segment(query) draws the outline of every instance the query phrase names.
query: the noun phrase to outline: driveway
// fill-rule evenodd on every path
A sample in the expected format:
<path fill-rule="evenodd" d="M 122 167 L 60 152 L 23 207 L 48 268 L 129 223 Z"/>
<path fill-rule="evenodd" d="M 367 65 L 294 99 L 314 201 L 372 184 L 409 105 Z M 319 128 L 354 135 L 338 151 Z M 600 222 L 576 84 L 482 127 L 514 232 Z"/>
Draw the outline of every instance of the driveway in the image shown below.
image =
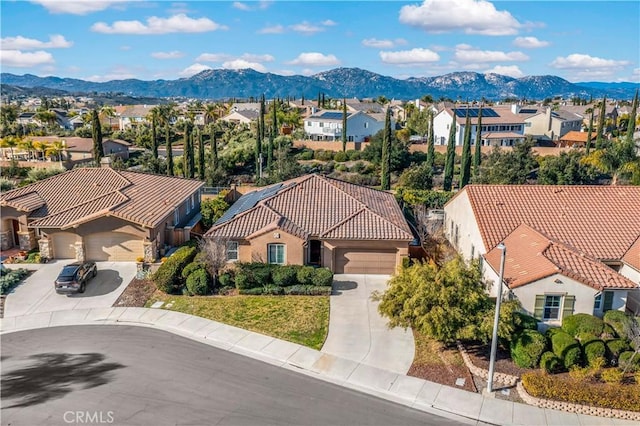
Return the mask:
<path fill-rule="evenodd" d="M 387 283 L 390 277 L 386 275 L 370 275 L 340 274 L 334 276 L 333 293 L 330 297 L 330 319 L 328 336 L 322 348 L 323 352 L 352 360 L 401 374 L 406 374 L 413 361 L 415 349 L 413 336 L 411 330 L 404 330 L 400 328 L 388 329 L 387 320 L 378 313 L 378 302 L 373 302 L 370 297 L 372 292 L 377 290 L 383 292 L 387 287 Z"/>
<path fill-rule="evenodd" d="M 60 295 L 55 292 L 53 283 L 64 265 L 72 263 L 72 260 L 61 260 L 39 265 L 29 265 L 29 269 L 37 268 L 34 272 L 9 293 L 5 301 L 4 316 L 7 317 L 62 310 L 92 308 L 111 307 L 136 274 L 136 262 L 97 262 L 98 275 L 87 283 L 85 294 Z"/>

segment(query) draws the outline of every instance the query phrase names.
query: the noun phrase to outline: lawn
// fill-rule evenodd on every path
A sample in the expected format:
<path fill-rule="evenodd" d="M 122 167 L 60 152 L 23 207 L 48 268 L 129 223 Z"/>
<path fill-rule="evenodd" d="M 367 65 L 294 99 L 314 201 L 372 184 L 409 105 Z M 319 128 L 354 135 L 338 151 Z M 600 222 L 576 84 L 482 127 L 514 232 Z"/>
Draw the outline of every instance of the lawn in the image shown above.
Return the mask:
<path fill-rule="evenodd" d="M 303 345 L 317 350 L 321 349 L 328 333 L 329 317 L 329 296 L 255 296 L 242 295 L 230 296 L 186 296 L 168 295 L 156 291 L 146 304 L 147 308 L 156 301 L 173 302 L 170 310 L 181 312 L 213 320 Z"/>

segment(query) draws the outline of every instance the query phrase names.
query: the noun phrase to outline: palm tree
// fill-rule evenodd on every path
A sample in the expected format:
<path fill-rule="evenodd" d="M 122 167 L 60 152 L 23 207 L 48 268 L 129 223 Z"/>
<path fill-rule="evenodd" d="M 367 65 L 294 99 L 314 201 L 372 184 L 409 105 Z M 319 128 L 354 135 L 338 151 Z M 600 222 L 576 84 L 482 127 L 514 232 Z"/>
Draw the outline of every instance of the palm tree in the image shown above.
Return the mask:
<path fill-rule="evenodd" d="M 112 122 L 112 118 L 115 117 L 115 110 L 112 106 L 106 105 L 101 108 L 100 114 L 109 119 L 109 127 L 111 130 Z"/>
<path fill-rule="evenodd" d="M 45 142 L 39 141 L 34 141 L 33 143 L 34 151 L 35 149 L 37 159 L 40 160 L 40 159 L 44 160 L 46 148 L 47 148 L 47 144 Z M 42 153 L 42 156 L 38 155 L 40 153 Z"/>
<path fill-rule="evenodd" d="M 16 138 L 12 136 L 7 136 L 7 137 L 0 139 L 0 147 L 5 148 L 10 148 L 11 158 L 12 160 L 14 157 L 14 153 L 13 148 L 17 146 L 18 142 Z"/>
<path fill-rule="evenodd" d="M 64 141 L 57 140 L 47 145 L 45 151 L 47 156 L 53 157 L 57 159 L 62 164 L 62 155 L 66 147 Z"/>
<path fill-rule="evenodd" d="M 23 138 L 18 141 L 18 147 L 23 150 L 27 152 L 28 158 L 30 161 L 32 158 L 32 153 L 35 149 L 33 140 L 29 138 Z"/>

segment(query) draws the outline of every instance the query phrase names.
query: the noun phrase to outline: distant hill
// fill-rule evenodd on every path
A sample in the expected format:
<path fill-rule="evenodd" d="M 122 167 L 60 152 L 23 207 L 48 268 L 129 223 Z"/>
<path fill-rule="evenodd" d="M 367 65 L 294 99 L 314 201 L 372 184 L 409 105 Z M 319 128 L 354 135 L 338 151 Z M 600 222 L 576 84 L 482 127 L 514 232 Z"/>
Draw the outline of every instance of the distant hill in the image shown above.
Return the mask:
<path fill-rule="evenodd" d="M 315 99 L 320 92 L 335 98 L 360 98 L 384 96 L 390 99 L 414 99 L 429 94 L 435 99 L 444 98 L 467 100 L 484 98 L 494 100 L 514 97 L 520 99 L 541 99 L 558 96 L 603 97 L 622 99 L 631 99 L 639 84 L 631 83 L 603 83 L 597 82 L 573 83 L 556 76 L 532 76 L 516 78 L 491 73 L 459 72 L 433 77 L 398 79 L 357 68 L 339 68 L 308 76 L 284 76 L 271 73 L 261 73 L 251 69 L 235 70 L 205 70 L 191 77 L 174 80 L 162 80 L 146 81 L 134 79 L 93 82 L 76 79 L 53 77 L 40 77 L 28 74 L 20 76 L 4 72 L 0 76 L 4 94 L 6 85 L 28 88 L 45 88 L 77 93 L 118 93 L 131 96 L 142 96 L 154 98 L 177 97 L 208 99 L 218 99 L 258 97 L 263 94 L 268 97 L 304 96 L 308 99 Z"/>

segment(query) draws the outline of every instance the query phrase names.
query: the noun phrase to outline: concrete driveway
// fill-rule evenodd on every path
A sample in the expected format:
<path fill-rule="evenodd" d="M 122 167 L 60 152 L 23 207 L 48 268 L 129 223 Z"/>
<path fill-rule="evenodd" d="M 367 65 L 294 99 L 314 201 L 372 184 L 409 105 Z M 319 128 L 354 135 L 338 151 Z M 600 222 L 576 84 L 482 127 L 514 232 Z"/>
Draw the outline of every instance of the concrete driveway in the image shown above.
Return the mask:
<path fill-rule="evenodd" d="M 373 302 L 370 297 L 372 292 L 377 290 L 383 292 L 387 287 L 387 283 L 390 277 L 385 275 L 370 275 L 340 274 L 334 276 L 333 293 L 330 297 L 330 320 L 328 337 L 322 348 L 323 352 L 352 360 L 401 374 L 406 374 L 412 363 L 414 356 L 415 348 L 413 336 L 411 330 L 404 330 L 400 328 L 388 329 L 387 320 L 378 313 L 378 302 Z"/>
<path fill-rule="evenodd" d="M 72 263 L 72 260 L 60 260 L 45 264 L 25 266 L 29 269 L 36 268 L 34 272 L 8 294 L 5 301 L 4 316 L 7 317 L 62 310 L 92 308 L 111 307 L 136 274 L 136 262 L 97 262 L 98 274 L 88 282 L 85 293 L 69 295 L 59 295 L 54 290 L 54 281 L 64 265 Z M 11 265 L 12 269 L 22 265 Z"/>

